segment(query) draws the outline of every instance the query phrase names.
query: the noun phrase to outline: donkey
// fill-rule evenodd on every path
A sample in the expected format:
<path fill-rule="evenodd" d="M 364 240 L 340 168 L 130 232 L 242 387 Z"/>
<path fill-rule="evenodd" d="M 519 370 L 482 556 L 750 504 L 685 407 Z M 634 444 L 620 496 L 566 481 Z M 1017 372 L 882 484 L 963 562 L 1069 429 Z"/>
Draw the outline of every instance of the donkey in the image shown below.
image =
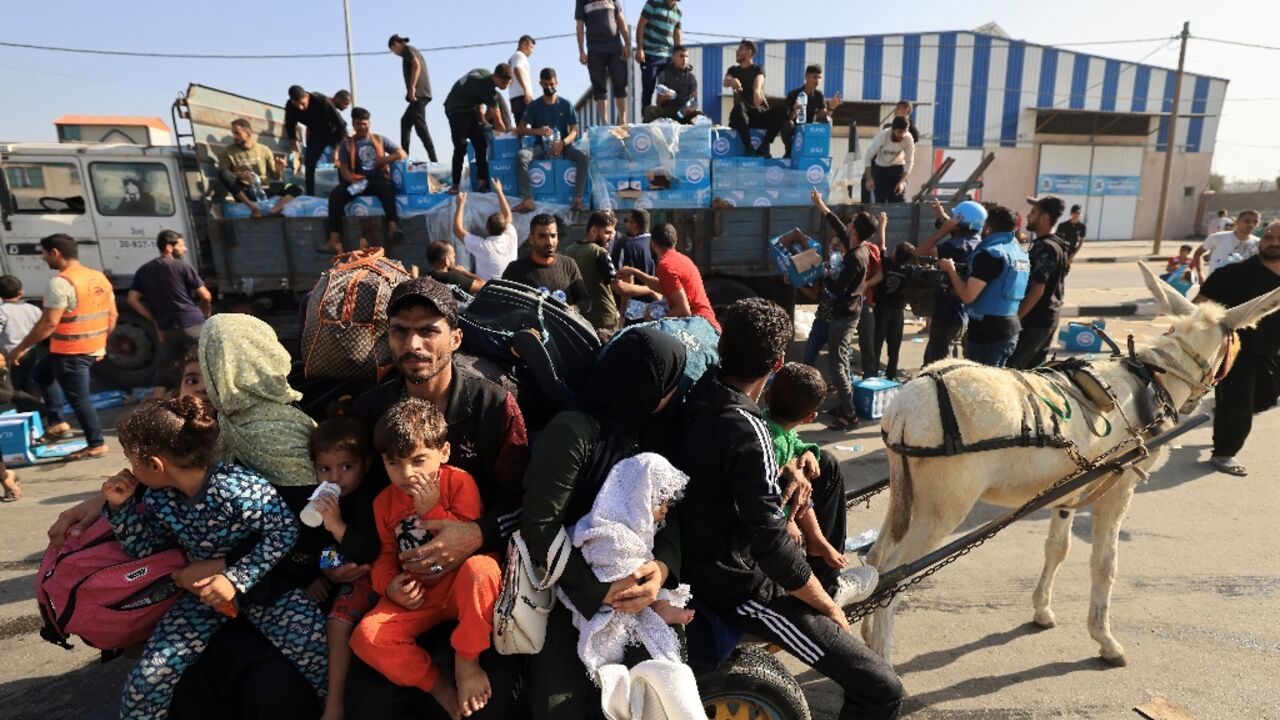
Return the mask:
<path fill-rule="evenodd" d="M 1074 403 L 1074 414 L 1059 413 L 1059 446 L 1008 447 L 929 457 L 909 457 L 891 448 L 940 447 L 945 440 L 937 379 L 924 374 L 903 386 L 881 421 L 890 467 L 890 502 L 881 533 L 867 559 L 882 572 L 929 554 L 963 521 L 978 500 L 1003 507 L 1019 507 L 1057 481 L 1080 468 L 1062 445 L 1072 443 L 1083 458 L 1094 459 L 1130 438 L 1141 414 L 1146 383 L 1118 361 L 1093 363 L 1095 377 L 1111 387 L 1115 402 L 1110 411 L 1082 401 L 1084 395 L 1068 382 L 1053 382 L 1050 375 L 987 367 L 956 360 L 946 360 L 927 367 L 930 372 L 943 371 L 956 423 L 965 446 L 1020 435 L 1034 410 L 1037 426 L 1046 407 Z M 1225 373 L 1234 357 L 1235 330 L 1248 327 L 1280 307 L 1280 289 L 1228 310 L 1212 303 L 1193 304 L 1139 265 L 1164 314 L 1172 316 L 1172 328 L 1149 347 L 1137 351 L 1137 358 L 1164 370 L 1155 374 L 1175 406 L 1189 412 Z M 1137 484 L 1158 459 L 1156 452 L 1115 476 L 1091 484 L 1055 504 L 1045 548 L 1045 564 L 1033 597 L 1035 623 L 1048 629 L 1057 623 L 1051 605 L 1054 576 L 1069 550 L 1074 513 L 1078 506 L 1092 506 L 1093 526 L 1091 567 L 1092 583 L 1088 628 L 1105 661 L 1117 666 L 1126 664 L 1124 649 L 1111 633 L 1108 614 L 1116 568 L 1118 533 Z M 871 649 L 889 662 L 893 617 L 900 596 L 865 619 L 861 632 Z"/>

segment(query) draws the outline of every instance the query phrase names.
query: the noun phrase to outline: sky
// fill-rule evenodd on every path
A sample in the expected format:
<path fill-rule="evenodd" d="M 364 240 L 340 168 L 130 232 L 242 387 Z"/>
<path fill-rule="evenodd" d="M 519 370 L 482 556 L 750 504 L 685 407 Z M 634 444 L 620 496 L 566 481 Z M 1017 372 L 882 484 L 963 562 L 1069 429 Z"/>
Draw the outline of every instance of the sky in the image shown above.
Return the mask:
<path fill-rule="evenodd" d="M 46 0 L 6 12 L 0 42 L 126 51 L 225 55 L 225 59 L 155 59 L 60 53 L 0 46 L 0 84 L 5 100 L 0 111 L 0 141 L 56 141 L 53 119 L 64 114 L 160 116 L 168 124 L 172 100 L 194 82 L 282 105 L 291 83 L 328 94 L 349 86 L 346 58 L 245 60 L 236 55 L 345 52 L 342 0 L 314 0 L 282 6 L 247 0 L 222 0 L 216 3 Z M 1084 0 L 1067 4 L 1001 0 L 963 3 L 926 0 L 899 3 L 858 0 L 683 0 L 686 43 L 712 42 L 697 32 L 772 39 L 973 29 L 994 20 L 1012 37 L 1046 45 L 1173 36 L 1190 20 L 1193 38 L 1188 45 L 1186 71 L 1230 79 L 1212 170 L 1231 179 L 1275 178 L 1280 172 L 1280 138 L 1266 119 L 1280 112 L 1280 87 L 1274 82 L 1280 50 L 1246 48 L 1196 40 L 1196 36 L 1280 46 L 1274 33 L 1263 32 L 1280 24 L 1280 5 L 1242 0 L 1164 0 L 1158 4 Z M 470 69 L 507 61 L 522 33 L 542 38 L 531 61 L 535 71 L 548 64 L 559 69 L 561 94 L 575 101 L 588 87 L 573 37 L 549 38 L 574 31 L 571 0 L 351 0 L 353 48 L 377 55 L 356 57 L 357 103 L 371 110 L 374 130 L 398 140 L 404 90 L 399 59 L 385 50 L 391 33 L 408 36 L 425 54 L 436 98 L 428 108 L 428 123 L 442 160 L 447 160 L 449 136 L 441 105 L 451 83 Z M 1161 43 L 1139 43 L 1080 48 L 1098 55 L 1136 62 Z M 1178 61 L 1176 42 L 1144 62 L 1173 69 Z M 626 15 L 633 26 L 642 5 L 641 0 L 625 0 Z M 491 42 L 495 46 L 455 50 L 433 48 Z"/>

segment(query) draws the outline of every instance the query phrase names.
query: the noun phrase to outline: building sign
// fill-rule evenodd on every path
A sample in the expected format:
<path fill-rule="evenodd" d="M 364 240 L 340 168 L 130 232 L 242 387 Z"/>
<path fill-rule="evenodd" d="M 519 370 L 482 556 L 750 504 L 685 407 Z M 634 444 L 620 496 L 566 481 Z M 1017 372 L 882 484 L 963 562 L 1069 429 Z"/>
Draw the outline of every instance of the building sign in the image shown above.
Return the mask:
<path fill-rule="evenodd" d="M 1076 174 L 1040 174 L 1037 184 L 1037 193 L 1042 194 L 1101 196 L 1135 196 L 1139 194 L 1140 176 L 1099 175 L 1095 176 Z"/>

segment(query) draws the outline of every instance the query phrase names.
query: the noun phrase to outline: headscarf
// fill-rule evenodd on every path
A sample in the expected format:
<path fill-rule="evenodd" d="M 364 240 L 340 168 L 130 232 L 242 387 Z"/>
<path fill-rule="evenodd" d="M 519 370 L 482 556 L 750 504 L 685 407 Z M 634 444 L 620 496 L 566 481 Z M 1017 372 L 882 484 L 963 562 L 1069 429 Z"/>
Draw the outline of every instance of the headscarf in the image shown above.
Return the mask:
<path fill-rule="evenodd" d="M 308 449 L 308 441 L 315 422 L 293 404 L 303 397 L 289 385 L 287 378 L 291 364 L 289 353 L 279 342 L 273 329 L 263 321 L 245 314 L 217 314 L 204 323 L 198 347 L 198 355 L 210 400 L 219 413 L 219 455 L 225 460 L 234 460 L 244 464 L 278 486 L 303 486 L 316 484 Z"/>
<path fill-rule="evenodd" d="M 592 416 L 603 428 L 585 473 L 576 484 L 566 512 L 566 522 L 572 524 L 588 512 L 608 473 L 617 463 L 637 450 L 662 453 L 665 449 L 665 435 L 660 416 L 653 414 L 665 396 L 677 389 L 683 375 L 686 358 L 684 347 L 679 340 L 654 328 L 644 327 L 629 331 L 608 345 L 594 366 L 584 389 L 580 391 L 572 409 Z"/>

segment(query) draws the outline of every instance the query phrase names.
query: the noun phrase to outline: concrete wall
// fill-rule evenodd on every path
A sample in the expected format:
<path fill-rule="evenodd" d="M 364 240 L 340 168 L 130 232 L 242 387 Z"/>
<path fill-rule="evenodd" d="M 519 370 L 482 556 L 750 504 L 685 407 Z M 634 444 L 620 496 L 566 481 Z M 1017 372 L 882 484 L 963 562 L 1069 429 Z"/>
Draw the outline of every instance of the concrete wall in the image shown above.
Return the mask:
<path fill-rule="evenodd" d="M 1208 189 L 1212 157 L 1212 153 L 1175 153 L 1172 165 L 1164 235 L 1166 240 L 1180 240 L 1199 232 L 1195 225 L 1196 213 L 1201 195 Z M 1141 187 L 1133 238 L 1138 239 L 1149 239 L 1154 237 L 1160 189 L 1164 164 L 1165 154 L 1148 150 L 1144 155 L 1141 179 Z"/>

